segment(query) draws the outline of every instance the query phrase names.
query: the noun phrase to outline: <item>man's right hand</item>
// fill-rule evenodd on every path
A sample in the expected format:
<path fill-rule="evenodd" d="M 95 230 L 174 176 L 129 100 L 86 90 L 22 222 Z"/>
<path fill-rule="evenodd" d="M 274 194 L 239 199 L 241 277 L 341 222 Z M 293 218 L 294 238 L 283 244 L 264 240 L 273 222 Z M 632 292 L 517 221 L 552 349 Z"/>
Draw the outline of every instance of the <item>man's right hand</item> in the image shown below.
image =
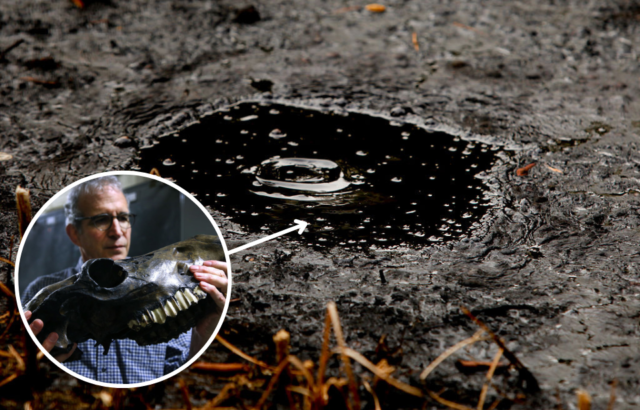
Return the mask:
<path fill-rule="evenodd" d="M 54 348 L 59 336 L 57 333 L 53 332 L 52 331 L 42 343 L 43 348 L 49 353 Z M 44 327 L 43 320 L 37 319 L 31 323 L 30 327 L 33 333 L 37 336 L 41 332 Z M 75 342 L 70 352 L 53 357 L 59 362 L 63 362 L 69 358 L 74 352 L 77 346 Z M 25 313 L 25 317 L 28 321 L 31 318 L 32 312 L 27 310 Z"/>

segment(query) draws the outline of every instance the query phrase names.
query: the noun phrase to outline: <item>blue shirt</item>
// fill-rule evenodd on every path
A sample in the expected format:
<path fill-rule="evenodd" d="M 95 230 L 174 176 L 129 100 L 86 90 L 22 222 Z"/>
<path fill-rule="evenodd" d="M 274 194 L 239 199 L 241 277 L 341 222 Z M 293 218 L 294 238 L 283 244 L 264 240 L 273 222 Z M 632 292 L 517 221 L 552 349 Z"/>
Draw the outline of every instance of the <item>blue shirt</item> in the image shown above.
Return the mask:
<path fill-rule="evenodd" d="M 118 384 L 130 384 L 143 382 L 155 379 L 176 370 L 188 359 L 190 347 L 191 330 L 170 341 L 153 345 L 140 346 L 132 339 L 119 339 L 113 340 L 106 355 L 104 355 L 104 348 L 92 339 L 77 344 L 77 349 L 83 353 L 79 360 L 62 362 L 62 364 L 70 370 L 80 375 L 99 382 Z M 40 277 L 28 285 L 22 298 L 23 306 L 29 301 L 43 288 L 68 278 L 80 272 L 83 264 L 82 257 L 76 266 L 56 273 Z"/>

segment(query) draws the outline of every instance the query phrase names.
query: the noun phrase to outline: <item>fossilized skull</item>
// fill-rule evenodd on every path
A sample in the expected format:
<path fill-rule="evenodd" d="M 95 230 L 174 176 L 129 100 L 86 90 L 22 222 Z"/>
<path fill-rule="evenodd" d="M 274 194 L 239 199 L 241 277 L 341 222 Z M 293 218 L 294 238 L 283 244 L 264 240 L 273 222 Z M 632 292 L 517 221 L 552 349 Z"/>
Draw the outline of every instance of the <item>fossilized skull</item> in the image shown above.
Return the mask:
<path fill-rule="evenodd" d="M 93 339 L 105 347 L 105 355 L 112 340 L 129 338 L 135 340 L 140 346 L 165 342 L 176 337 L 194 326 L 198 320 L 216 308 L 214 302 L 199 286 L 199 281 L 194 278 L 189 269 L 190 265 L 200 265 L 206 260 L 224 260 L 224 252 L 217 236 L 199 235 L 193 238 L 173 244 L 142 256 L 116 261 L 106 258 L 95 259 L 85 262 L 80 273 L 62 281 L 44 288 L 26 305 L 25 310 L 32 311 L 31 321 L 40 318 L 44 324 L 44 328 L 37 337 L 42 342 L 52 331 L 59 334 L 56 348 L 69 351 L 73 343 Z"/>

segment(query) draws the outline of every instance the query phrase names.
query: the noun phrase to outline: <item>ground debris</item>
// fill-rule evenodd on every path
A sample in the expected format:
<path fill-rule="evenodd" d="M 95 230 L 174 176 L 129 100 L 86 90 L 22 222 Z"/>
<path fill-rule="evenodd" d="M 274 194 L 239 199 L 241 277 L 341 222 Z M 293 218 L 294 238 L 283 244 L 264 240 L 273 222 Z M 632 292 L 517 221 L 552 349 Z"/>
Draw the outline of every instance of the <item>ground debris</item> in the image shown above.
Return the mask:
<path fill-rule="evenodd" d="M 12 44 L 0 52 L 0 61 L 4 60 L 6 55 L 11 51 L 16 48 L 24 42 L 24 39 L 20 39 L 18 40 L 17 40 Z"/>
<path fill-rule="evenodd" d="M 376 13 L 381 13 L 387 10 L 385 6 L 380 4 L 373 3 L 365 6 L 365 9 L 371 12 Z"/>
<path fill-rule="evenodd" d="M 56 88 L 60 86 L 60 84 L 58 81 L 46 80 L 36 78 L 29 76 L 25 76 L 27 77 L 21 77 L 20 79 L 24 81 L 31 82 L 35 84 L 42 85 L 46 87 L 47 88 Z"/>
<path fill-rule="evenodd" d="M 32 214 L 30 198 L 30 191 L 19 186 L 18 186 L 16 190 L 16 203 L 17 209 L 19 230 L 21 240 L 24 234 L 32 219 Z"/>
<path fill-rule="evenodd" d="M 528 175 L 529 171 L 537 164 L 535 163 L 531 163 L 521 168 L 517 169 L 516 174 L 518 176 L 524 176 Z"/>

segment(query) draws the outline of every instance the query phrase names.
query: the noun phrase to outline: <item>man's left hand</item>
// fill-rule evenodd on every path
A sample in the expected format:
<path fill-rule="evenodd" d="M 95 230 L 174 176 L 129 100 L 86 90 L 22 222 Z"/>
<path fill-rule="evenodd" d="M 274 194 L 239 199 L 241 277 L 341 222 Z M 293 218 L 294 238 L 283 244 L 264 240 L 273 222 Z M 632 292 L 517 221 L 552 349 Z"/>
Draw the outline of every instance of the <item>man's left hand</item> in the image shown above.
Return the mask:
<path fill-rule="evenodd" d="M 228 281 L 227 276 L 227 266 L 226 262 L 216 261 L 204 261 L 202 265 L 192 265 L 190 269 L 196 279 L 200 280 L 200 287 L 211 296 L 220 310 L 221 311 L 224 307 Z"/>
<path fill-rule="evenodd" d="M 224 308 L 226 298 L 228 281 L 227 274 L 227 263 L 219 261 L 204 261 L 202 265 L 194 265 L 190 266 L 190 270 L 196 279 L 200 281 L 200 287 L 211 296 L 217 307 L 217 312 L 202 318 L 193 329 L 192 340 L 190 352 L 190 356 L 196 354 L 207 341 L 215 329 L 221 317 L 221 313 Z"/>

